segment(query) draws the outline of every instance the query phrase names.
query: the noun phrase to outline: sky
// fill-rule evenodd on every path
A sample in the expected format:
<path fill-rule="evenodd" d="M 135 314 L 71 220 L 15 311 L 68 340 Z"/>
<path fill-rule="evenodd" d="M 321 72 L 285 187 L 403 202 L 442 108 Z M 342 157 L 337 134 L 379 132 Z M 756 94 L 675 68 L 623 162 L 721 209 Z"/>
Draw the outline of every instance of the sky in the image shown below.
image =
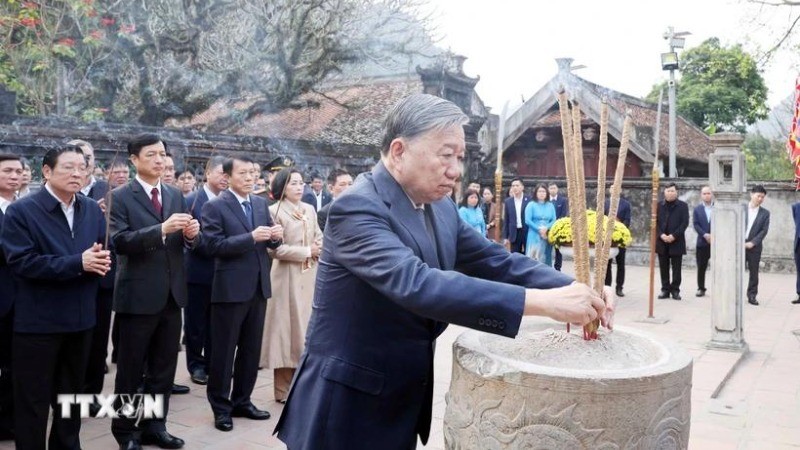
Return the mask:
<path fill-rule="evenodd" d="M 498 114 L 507 100 L 512 111 L 545 84 L 557 71 L 555 57 L 575 58 L 573 65 L 587 66 L 574 73 L 588 80 L 630 95 L 642 97 L 648 94 L 653 85 L 668 78 L 668 72 L 660 70 L 660 53 L 668 51 L 667 41 L 662 37 L 668 27 L 692 33 L 686 39 L 686 48 L 697 46 L 709 37 L 718 37 L 723 45 L 742 44 L 746 50 L 753 52 L 768 48 L 780 39 L 780 33 L 800 11 L 796 8 L 756 5 L 745 0 L 682 0 L 660 1 L 630 0 L 494 0 L 488 1 L 430 0 L 430 13 L 440 37 L 439 46 L 468 57 L 463 69 L 468 76 L 481 76 L 476 89 L 486 105 Z M 800 72 L 800 55 L 786 48 L 764 67 L 763 75 L 769 89 L 768 105 L 772 106 L 793 93 L 795 79 Z"/>

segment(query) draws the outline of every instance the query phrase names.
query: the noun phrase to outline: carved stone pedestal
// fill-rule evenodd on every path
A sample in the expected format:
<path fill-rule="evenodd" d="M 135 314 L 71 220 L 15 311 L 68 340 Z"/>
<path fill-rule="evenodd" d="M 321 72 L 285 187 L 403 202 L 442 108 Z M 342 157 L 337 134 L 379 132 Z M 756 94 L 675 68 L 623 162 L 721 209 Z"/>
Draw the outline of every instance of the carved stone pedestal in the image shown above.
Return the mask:
<path fill-rule="evenodd" d="M 598 341 L 583 341 L 579 329 L 568 335 L 563 325 L 526 318 L 518 337 L 510 339 L 474 331 L 464 332 L 454 344 L 453 373 L 444 421 L 445 447 L 452 450 L 501 449 L 687 449 L 690 426 L 691 356 L 678 346 L 633 329 L 619 327 L 612 333 L 602 333 Z"/>

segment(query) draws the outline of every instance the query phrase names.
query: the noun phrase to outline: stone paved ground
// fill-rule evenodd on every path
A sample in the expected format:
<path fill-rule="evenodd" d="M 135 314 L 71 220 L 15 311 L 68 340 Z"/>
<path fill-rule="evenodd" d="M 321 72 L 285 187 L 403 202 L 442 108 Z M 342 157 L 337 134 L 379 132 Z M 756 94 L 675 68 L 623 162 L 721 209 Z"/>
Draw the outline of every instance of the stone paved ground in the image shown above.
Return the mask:
<path fill-rule="evenodd" d="M 695 299 L 695 271 L 684 270 L 683 301 L 656 300 L 655 318 L 670 319 L 665 325 L 638 322 L 647 315 L 648 271 L 647 267 L 629 267 L 624 298 L 619 302 L 617 324 L 639 328 L 677 341 L 694 356 L 690 449 L 800 449 L 800 338 L 791 332 L 800 329 L 800 307 L 789 304 L 794 297 L 794 275 L 763 274 L 761 279 L 760 307 L 744 306 L 745 337 L 752 351 L 737 364 L 738 354 L 705 349 L 705 344 L 710 336 L 710 297 Z M 285 448 L 271 433 L 282 407 L 272 400 L 272 375 L 267 371 L 261 371 L 253 398 L 257 406 L 268 409 L 274 417 L 265 423 L 234 418 L 235 430 L 227 434 L 215 430 L 203 387 L 191 384 L 183 364 L 184 356 L 181 352 L 177 381 L 192 387 L 190 395 L 172 397 L 168 428 L 170 432 L 186 440 L 186 449 L 281 449 Z M 437 344 L 435 394 L 431 440 L 424 449 L 443 449 L 442 421 L 445 410 L 444 395 L 448 388 L 452 363 L 451 344 L 464 329 L 450 326 Z M 83 424 L 82 442 L 84 450 L 116 449 L 108 420 L 86 419 Z M 113 364 L 106 380 L 106 392 L 113 392 Z M 13 443 L 0 443 L 0 450 L 14 449 Z M 564 271 L 570 272 L 572 267 L 567 264 Z"/>

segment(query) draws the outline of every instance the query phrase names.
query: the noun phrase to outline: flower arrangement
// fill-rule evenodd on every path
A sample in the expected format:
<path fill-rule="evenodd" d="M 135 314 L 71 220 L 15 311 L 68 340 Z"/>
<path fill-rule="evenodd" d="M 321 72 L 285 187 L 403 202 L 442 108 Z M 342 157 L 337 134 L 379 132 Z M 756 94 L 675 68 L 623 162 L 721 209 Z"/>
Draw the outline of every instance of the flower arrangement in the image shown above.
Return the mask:
<path fill-rule="evenodd" d="M 548 232 L 548 241 L 557 248 L 561 246 L 571 246 L 573 241 L 572 236 L 571 217 L 563 217 L 555 222 Z M 632 241 L 632 236 L 629 229 L 620 221 L 615 221 L 612 236 L 612 246 L 617 246 L 623 248 L 627 247 Z M 588 236 L 590 245 L 594 245 L 596 232 L 596 212 L 590 209 L 586 211 L 587 216 Z M 603 222 L 605 227 L 608 222 L 608 217 L 604 216 Z"/>

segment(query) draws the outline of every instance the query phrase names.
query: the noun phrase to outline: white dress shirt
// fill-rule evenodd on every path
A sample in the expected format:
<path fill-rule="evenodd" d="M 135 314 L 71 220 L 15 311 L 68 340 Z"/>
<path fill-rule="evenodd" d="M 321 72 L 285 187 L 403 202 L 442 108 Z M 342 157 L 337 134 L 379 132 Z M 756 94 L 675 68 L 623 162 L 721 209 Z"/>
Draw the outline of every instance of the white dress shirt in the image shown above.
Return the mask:
<path fill-rule="evenodd" d="M 747 227 L 745 235 L 746 240 L 749 235 L 752 227 L 759 211 L 760 207 L 753 208 L 748 205 L 748 220 Z"/>
<path fill-rule="evenodd" d="M 523 216 L 522 205 L 523 197 L 522 196 L 518 197 L 514 197 L 514 201 L 516 213 L 516 228 L 523 228 L 523 221 L 522 214 Z"/>
<path fill-rule="evenodd" d="M 208 200 L 211 200 L 217 197 L 217 194 L 216 194 L 209 188 L 207 184 L 204 184 L 203 186 L 203 190 L 204 190 L 208 198 Z"/>
<path fill-rule="evenodd" d="M 163 209 L 162 188 L 160 180 L 155 186 L 151 185 L 143 180 L 137 175 L 135 178 L 138 183 L 142 186 L 146 193 L 148 198 L 153 198 L 151 193 L 153 188 L 156 188 L 158 191 L 158 200 Z"/>
<path fill-rule="evenodd" d="M 71 199 L 69 204 L 64 203 L 61 199 L 58 198 L 52 190 L 49 184 L 45 184 L 45 189 L 58 201 L 61 208 L 65 216 L 71 231 L 73 230 L 75 197 L 74 194 Z"/>
<path fill-rule="evenodd" d="M 89 184 L 81 189 L 81 191 L 84 195 L 88 196 L 92 188 L 96 183 L 97 181 L 95 177 L 91 176 Z"/>
<path fill-rule="evenodd" d="M 8 200 L 2 197 L 0 197 L 0 212 L 1 210 L 4 215 L 8 207 L 12 202 L 11 200 Z"/>

